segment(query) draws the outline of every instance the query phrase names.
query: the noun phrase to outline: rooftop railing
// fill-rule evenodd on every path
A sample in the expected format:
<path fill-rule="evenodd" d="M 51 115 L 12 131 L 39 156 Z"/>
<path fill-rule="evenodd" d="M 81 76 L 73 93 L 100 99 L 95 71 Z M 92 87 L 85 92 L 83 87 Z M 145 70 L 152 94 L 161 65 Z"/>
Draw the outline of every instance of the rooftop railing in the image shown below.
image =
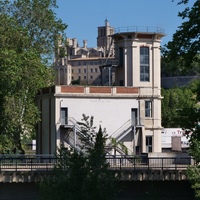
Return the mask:
<path fill-rule="evenodd" d="M 140 32 L 147 33 L 145 32 L 150 33 L 159 33 L 164 34 L 164 29 L 163 29 L 159 27 L 153 27 L 137 26 L 129 26 L 127 27 L 119 27 L 115 28 L 115 34 L 118 33 L 133 32 Z"/>

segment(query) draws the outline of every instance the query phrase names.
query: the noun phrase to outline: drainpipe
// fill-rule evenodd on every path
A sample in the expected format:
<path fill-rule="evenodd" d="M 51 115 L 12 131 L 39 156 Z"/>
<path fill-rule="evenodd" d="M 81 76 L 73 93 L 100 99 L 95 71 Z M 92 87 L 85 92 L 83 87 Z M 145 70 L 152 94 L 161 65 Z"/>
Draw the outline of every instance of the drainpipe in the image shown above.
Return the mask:
<path fill-rule="evenodd" d="M 133 128 L 134 136 L 134 145 L 133 143 L 134 147 L 133 146 L 134 149 L 134 155 L 136 155 L 136 126 L 134 124 Z"/>
<path fill-rule="evenodd" d="M 74 126 L 74 147 L 76 150 L 76 123 Z"/>

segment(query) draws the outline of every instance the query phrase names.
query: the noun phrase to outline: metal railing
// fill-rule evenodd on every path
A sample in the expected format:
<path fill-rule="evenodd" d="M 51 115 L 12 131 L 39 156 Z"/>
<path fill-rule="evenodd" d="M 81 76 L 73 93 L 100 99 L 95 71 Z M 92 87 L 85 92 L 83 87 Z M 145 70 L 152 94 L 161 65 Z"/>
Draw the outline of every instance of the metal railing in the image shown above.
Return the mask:
<path fill-rule="evenodd" d="M 53 155 L 0 155 L 0 171 L 8 170 L 13 171 L 25 171 L 40 170 L 45 171 L 53 169 L 53 168 L 56 163 L 56 157 Z"/>
<path fill-rule="evenodd" d="M 163 158 L 157 157 L 153 158 L 149 158 L 142 156 L 138 157 L 132 156 L 118 156 L 110 155 L 106 157 L 106 159 L 109 164 L 110 169 L 123 171 L 124 170 L 180 170 L 186 170 L 188 166 L 192 165 L 192 161 L 191 157 L 171 157 L 167 158 L 167 157 Z M 41 171 L 45 171 L 52 170 L 57 162 L 57 158 L 53 155 L 22 155 L 24 156 L 18 155 L 19 156 L 13 155 L 0 155 L 0 171 L 37 171 L 35 170 Z"/>
<path fill-rule="evenodd" d="M 179 158 L 173 157 L 158 158 L 160 157 L 151 158 L 143 157 L 123 156 L 125 157 L 122 156 L 118 157 L 113 157 L 107 158 L 108 163 L 109 161 L 110 167 L 111 169 L 128 170 L 126 169 L 135 170 L 176 170 L 185 169 L 192 164 L 192 160 L 191 157 L 181 157 Z"/>
<path fill-rule="evenodd" d="M 129 26 L 125 27 L 118 27 L 114 29 L 114 32 L 117 33 L 132 32 L 141 32 L 156 33 L 160 33 L 164 34 L 164 29 L 159 27 L 155 27 L 141 26 Z"/>

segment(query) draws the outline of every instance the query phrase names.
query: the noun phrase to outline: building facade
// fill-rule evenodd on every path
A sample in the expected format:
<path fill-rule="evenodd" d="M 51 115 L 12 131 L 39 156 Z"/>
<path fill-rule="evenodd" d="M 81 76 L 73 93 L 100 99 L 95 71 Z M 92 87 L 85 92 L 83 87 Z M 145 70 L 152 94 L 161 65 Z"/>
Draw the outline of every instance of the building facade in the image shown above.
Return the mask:
<path fill-rule="evenodd" d="M 127 29 L 118 29 L 111 37 L 114 43 L 114 53 L 115 51 L 114 63 L 106 61 L 103 65 L 98 64 L 101 73 L 104 69 L 108 71 L 109 76 L 109 81 L 113 81 L 110 77 L 114 72 L 115 76 L 115 86 L 69 86 L 69 84 L 57 86 L 45 89 L 41 91 L 37 98 L 38 106 L 42 114 L 41 117 L 42 121 L 38 126 L 37 153 L 41 154 L 54 153 L 58 145 L 62 142 L 65 146 L 70 145 L 78 146 L 77 144 L 80 131 L 80 127 L 77 126 L 77 122 L 80 122 L 83 114 L 90 116 L 94 116 L 96 127 L 100 125 L 107 130 L 108 136 L 115 139 L 119 142 L 126 146 L 130 154 L 136 154 L 152 152 L 162 152 L 161 141 L 161 105 L 160 68 L 160 45 L 161 39 L 164 35 L 163 30 L 159 29 L 152 29 L 148 28 L 140 31 L 135 26 Z M 81 77 L 81 72 L 78 67 L 75 72 L 76 64 L 71 62 L 70 67 L 65 69 L 76 74 Z M 91 57 L 87 57 L 84 59 L 74 57 L 73 62 L 83 62 L 97 62 Z M 88 70 L 95 69 L 88 66 L 80 69 L 87 74 Z M 118 150 L 118 153 L 124 154 L 123 150 Z"/>
<path fill-rule="evenodd" d="M 67 45 L 60 42 L 58 51 L 55 56 L 54 67 L 56 71 L 57 77 L 56 81 L 55 81 L 57 85 L 69 85 L 73 84 L 96 85 L 108 85 L 110 80 L 109 76 L 111 76 L 109 69 L 104 68 L 101 73 L 99 66 L 103 65 L 106 63 L 110 63 L 114 58 L 114 43 L 111 44 L 111 36 L 114 32 L 114 28 L 109 25 L 108 20 L 105 20 L 105 26 L 98 27 L 97 47 L 91 47 L 93 48 L 87 46 L 87 40 L 83 40 L 83 44 L 81 48 L 78 43 L 76 38 L 70 39 L 68 37 L 66 41 Z M 60 48 L 65 52 L 64 56 L 60 57 Z M 114 84 L 114 82 L 110 82 L 110 86 Z M 112 79 L 114 80 L 114 74 Z"/>

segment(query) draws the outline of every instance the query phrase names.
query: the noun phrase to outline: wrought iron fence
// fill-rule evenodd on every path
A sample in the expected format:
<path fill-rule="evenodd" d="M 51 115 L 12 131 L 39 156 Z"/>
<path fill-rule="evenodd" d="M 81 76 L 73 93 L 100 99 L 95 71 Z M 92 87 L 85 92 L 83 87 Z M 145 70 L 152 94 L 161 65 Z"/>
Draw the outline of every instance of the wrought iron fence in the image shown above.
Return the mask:
<path fill-rule="evenodd" d="M 190 157 L 160 157 L 150 158 L 142 156 L 138 157 L 132 156 L 123 155 L 125 156 L 117 156 L 111 155 L 106 157 L 106 159 L 109 164 L 110 169 L 117 170 L 182 170 L 187 169 L 188 166 L 192 164 L 192 158 Z M 52 170 L 57 162 L 57 158 L 53 155 L 0 155 L 0 171 L 29 171 L 38 170 L 43 171 Z"/>

